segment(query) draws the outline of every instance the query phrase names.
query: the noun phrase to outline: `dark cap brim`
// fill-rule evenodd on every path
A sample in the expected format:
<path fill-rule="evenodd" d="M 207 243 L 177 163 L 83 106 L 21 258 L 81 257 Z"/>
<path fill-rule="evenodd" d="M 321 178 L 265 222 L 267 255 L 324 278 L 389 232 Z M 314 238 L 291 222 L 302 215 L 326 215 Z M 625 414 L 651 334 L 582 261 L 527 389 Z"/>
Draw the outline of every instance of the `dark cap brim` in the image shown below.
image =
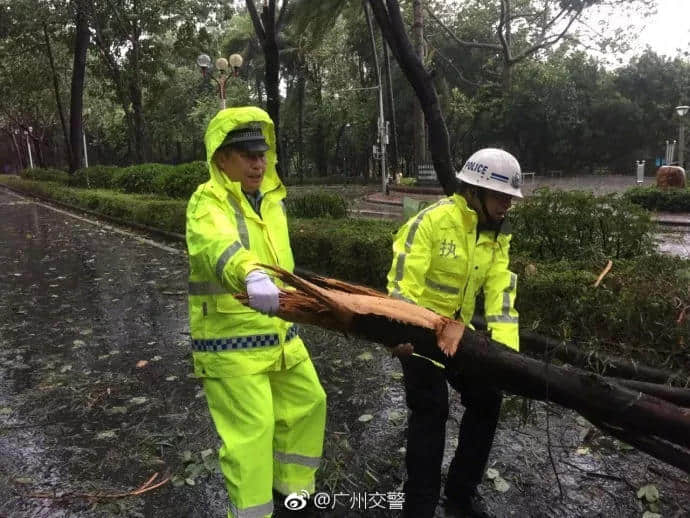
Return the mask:
<path fill-rule="evenodd" d="M 234 143 L 230 145 L 231 148 L 243 151 L 252 152 L 265 152 L 269 150 L 268 144 L 264 141 L 258 140 L 253 141 L 249 141 Z"/>

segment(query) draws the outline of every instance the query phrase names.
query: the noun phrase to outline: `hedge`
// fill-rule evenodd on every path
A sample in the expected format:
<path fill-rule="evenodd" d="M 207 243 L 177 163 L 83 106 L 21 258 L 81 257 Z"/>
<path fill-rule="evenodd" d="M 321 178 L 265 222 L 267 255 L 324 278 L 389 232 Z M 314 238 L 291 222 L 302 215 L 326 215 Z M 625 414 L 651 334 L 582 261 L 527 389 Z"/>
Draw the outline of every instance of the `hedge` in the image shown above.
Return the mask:
<path fill-rule="evenodd" d="M 288 216 L 307 218 L 318 218 L 322 217 L 339 218 L 344 218 L 347 214 L 347 203 L 341 195 L 335 193 L 315 192 L 295 197 L 288 195 L 285 201 L 286 208 Z"/>
<path fill-rule="evenodd" d="M 149 195 L 129 195 L 108 190 L 92 189 L 78 189 L 50 182 L 39 182 L 26 180 L 12 176 L 0 176 L 0 182 L 11 187 L 58 201 L 70 205 L 96 212 L 103 215 L 169 232 L 184 233 L 186 201 L 178 200 L 162 199 Z"/>
<path fill-rule="evenodd" d="M 649 212 L 625 198 L 614 195 L 595 196 L 588 192 L 576 191 L 550 191 L 547 187 L 535 191 L 533 195 L 520 202 L 509 214 L 513 227 L 513 252 L 542 260 L 557 261 L 563 259 L 577 260 L 586 259 L 600 260 L 604 258 L 611 259 L 633 258 L 653 251 L 652 232 L 654 228 Z"/>
<path fill-rule="evenodd" d="M 680 212 L 690 212 L 690 188 L 680 189 L 681 188 L 661 189 L 654 187 L 633 187 L 625 192 L 623 197 L 632 203 L 639 205 L 649 210 L 657 211 Z"/>
<path fill-rule="evenodd" d="M 29 180 L 46 181 L 64 183 L 68 181 L 70 175 L 66 172 L 58 169 L 48 168 L 29 168 L 23 170 L 21 173 L 21 177 Z"/>
<path fill-rule="evenodd" d="M 585 254 L 581 250 L 592 250 L 588 242 L 580 250 L 576 242 L 569 243 L 571 259 L 552 261 L 538 260 L 524 253 L 530 247 L 521 245 L 517 234 L 511 267 L 519 276 L 517 306 L 521 316 L 521 325 L 547 335 L 582 341 L 610 349 L 619 354 L 628 354 L 630 348 L 635 348 L 633 357 L 654 364 L 689 368 L 686 344 L 690 343 L 690 320 L 681 316 L 684 307 L 690 304 L 690 261 L 654 253 L 614 260 L 614 267 L 597 289 L 592 285 L 606 263 L 601 253 Z M 305 219 L 290 217 L 289 221 L 292 247 L 297 265 L 304 269 L 382 289 L 392 260 L 391 244 L 399 222 L 340 218 Z M 184 233 L 185 201 L 160 199 L 152 196 L 130 195 L 101 190 L 74 189 L 51 182 L 35 182 L 11 176 L 0 176 L 0 183 L 122 219 L 172 232 Z M 523 253 L 516 253 L 521 246 Z"/>

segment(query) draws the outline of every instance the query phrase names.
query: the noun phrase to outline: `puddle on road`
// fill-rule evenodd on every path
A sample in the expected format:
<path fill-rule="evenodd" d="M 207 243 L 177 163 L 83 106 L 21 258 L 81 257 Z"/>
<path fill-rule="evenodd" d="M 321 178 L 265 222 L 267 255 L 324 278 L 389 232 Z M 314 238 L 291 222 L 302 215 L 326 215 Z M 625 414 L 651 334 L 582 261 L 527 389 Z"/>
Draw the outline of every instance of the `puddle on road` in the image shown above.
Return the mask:
<path fill-rule="evenodd" d="M 0 205 L 0 262 L 5 266 L 0 276 L 0 436 L 0 516 L 71 517 L 129 516 L 133 517 L 224 516 L 226 500 L 222 477 L 203 452 L 219 445 L 198 384 L 190 377 L 185 290 L 186 260 L 113 232 L 30 205 Z M 490 462 L 511 487 L 500 494 L 487 479 L 480 490 L 498 516 L 642 515 L 643 508 L 635 496 L 636 487 L 654 482 L 661 491 L 664 516 L 690 507 L 686 476 L 646 456 L 594 437 L 583 438 L 587 428 L 569 411 L 554 407 L 549 419 L 550 441 L 546 441 L 546 406 L 538 402 L 523 416 L 519 399 L 508 398 Z M 323 491 L 357 494 L 399 491 L 403 480 L 406 413 L 399 363 L 378 346 L 307 326 L 302 330 L 329 399 L 326 448 L 317 486 Z M 26 498 L 31 492 L 70 493 L 120 492 L 134 489 L 156 472 L 175 474 L 182 485 L 170 484 L 141 496 L 105 503 Z M 360 508 L 341 498 L 340 505 L 323 516 L 396 516 L 398 511 Z M 445 466 L 449 461 L 462 409 L 456 394 L 452 395 Z M 561 498 L 547 448 L 549 443 L 565 496 Z M 141 359 L 149 362 L 142 368 L 136 366 Z"/>

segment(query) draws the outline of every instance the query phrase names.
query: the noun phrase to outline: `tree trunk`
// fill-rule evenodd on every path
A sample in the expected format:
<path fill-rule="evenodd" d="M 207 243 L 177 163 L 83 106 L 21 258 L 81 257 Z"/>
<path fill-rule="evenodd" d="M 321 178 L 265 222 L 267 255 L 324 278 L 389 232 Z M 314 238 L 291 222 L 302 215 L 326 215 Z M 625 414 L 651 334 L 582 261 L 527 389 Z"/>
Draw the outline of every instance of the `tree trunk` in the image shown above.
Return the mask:
<path fill-rule="evenodd" d="M 65 146 L 66 162 L 71 165 L 71 151 L 70 140 L 64 110 L 62 104 L 58 75 L 55 66 L 51 43 L 48 31 L 47 23 L 44 21 L 42 25 L 50 67 L 56 102 L 56 106 L 62 129 Z"/>
<path fill-rule="evenodd" d="M 325 328 L 354 334 L 388 346 L 394 354 L 407 356 L 414 352 L 442 364 L 450 372 L 457 372 L 465 379 L 532 399 L 550 401 L 574 410 L 603 430 L 670 464 L 690 473 L 690 409 L 680 407 L 644 393 L 623 387 L 596 374 L 558 366 L 527 357 L 457 322 L 405 301 L 394 299 L 365 287 L 353 285 L 334 279 L 314 277 L 309 282 L 279 268 L 269 267 L 284 282 L 296 289 L 281 293 L 277 316 L 289 321 L 318 325 Z"/>
<path fill-rule="evenodd" d="M 71 89 L 70 116 L 70 174 L 81 167 L 82 157 L 82 118 L 83 96 L 86 61 L 86 56 L 89 40 L 88 16 L 87 9 L 89 3 L 85 0 L 77 0 L 76 4 L 74 65 L 73 65 Z"/>
<path fill-rule="evenodd" d="M 280 63 L 277 39 L 276 0 L 264 1 L 261 15 L 258 14 L 254 0 L 245 0 L 255 31 L 260 42 L 264 53 L 265 68 L 266 102 L 267 111 L 274 123 L 276 138 L 276 149 L 278 161 L 277 172 L 281 179 L 281 163 L 280 112 L 279 71 Z M 282 10 L 287 8 L 288 0 L 283 0 Z"/>
<path fill-rule="evenodd" d="M 439 99 L 434 86 L 432 78 L 416 54 L 405 31 L 404 24 L 397 0 L 386 0 L 386 5 L 380 0 L 368 0 L 372 8 L 377 21 L 402 70 L 411 84 L 422 106 L 428 124 L 430 149 L 435 170 L 445 193 L 449 195 L 455 192 L 456 181 L 451 160 L 448 131 L 441 110 Z"/>
<path fill-rule="evenodd" d="M 16 135 L 10 130 L 9 132 L 11 137 L 12 142 L 16 153 L 18 165 L 18 172 L 24 169 L 22 154 L 20 146 L 17 141 Z"/>
<path fill-rule="evenodd" d="M 420 104 L 415 103 L 414 110 L 414 123 L 415 161 L 417 165 L 427 162 L 426 151 L 426 147 L 425 114 L 423 108 Z M 420 62 L 424 64 L 425 55 L 424 38 L 424 17 L 422 0 L 413 0 L 413 26 L 412 28 L 415 53 Z"/>
<path fill-rule="evenodd" d="M 304 104 L 306 85 L 306 76 L 303 63 L 300 63 L 298 70 L 297 87 L 298 109 L 298 133 L 297 148 L 298 158 L 297 163 L 298 175 L 303 175 L 304 167 L 303 161 L 304 155 L 304 141 L 303 137 L 304 123 L 304 118 L 305 102 Z"/>
<path fill-rule="evenodd" d="M 132 48 L 130 52 L 130 59 L 131 77 L 129 87 L 132 105 L 133 119 L 134 124 L 135 154 L 137 162 L 141 163 L 147 160 L 149 155 L 145 140 L 145 125 L 143 111 L 142 93 L 140 75 L 140 63 L 139 59 L 140 55 L 140 28 L 136 22 L 131 40 Z"/>
<path fill-rule="evenodd" d="M 520 335 L 520 347 L 522 352 L 538 358 L 546 357 L 555 359 L 589 370 L 595 370 L 599 374 L 640 381 L 660 383 L 674 383 L 682 386 L 689 381 L 686 376 L 646 366 L 637 362 L 620 358 L 610 357 L 599 353 L 582 350 L 576 346 L 531 332 L 523 331 Z"/>

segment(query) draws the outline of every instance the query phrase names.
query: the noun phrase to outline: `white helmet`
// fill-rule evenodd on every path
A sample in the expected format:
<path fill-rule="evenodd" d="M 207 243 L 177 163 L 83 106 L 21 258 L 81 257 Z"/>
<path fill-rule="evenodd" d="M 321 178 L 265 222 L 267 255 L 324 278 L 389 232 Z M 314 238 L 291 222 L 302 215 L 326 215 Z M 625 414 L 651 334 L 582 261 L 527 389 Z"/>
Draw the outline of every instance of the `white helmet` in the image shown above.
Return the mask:
<path fill-rule="evenodd" d="M 521 191 L 522 179 L 521 168 L 516 158 L 511 154 L 503 150 L 495 148 L 484 148 L 474 153 L 465 163 L 460 172 L 456 174 L 456 178 L 463 182 L 490 190 L 508 194 L 520 198 L 524 198 Z"/>

